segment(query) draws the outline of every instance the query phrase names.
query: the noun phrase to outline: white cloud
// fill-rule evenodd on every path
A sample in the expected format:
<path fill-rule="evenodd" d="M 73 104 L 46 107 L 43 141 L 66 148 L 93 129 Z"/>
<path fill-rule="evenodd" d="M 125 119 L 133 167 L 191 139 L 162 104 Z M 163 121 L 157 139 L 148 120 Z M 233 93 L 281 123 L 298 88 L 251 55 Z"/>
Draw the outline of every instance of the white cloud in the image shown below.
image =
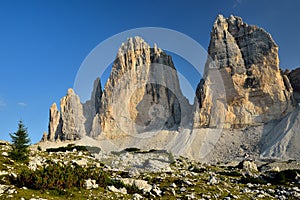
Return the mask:
<path fill-rule="evenodd" d="M 6 105 L 6 103 L 2 100 L 0 100 L 0 107 L 5 107 Z"/>
<path fill-rule="evenodd" d="M 233 7 L 234 8 L 235 8 L 240 4 L 241 4 L 243 0 L 235 0 Z"/>
<path fill-rule="evenodd" d="M 27 106 L 27 104 L 23 102 L 19 102 L 18 105 L 23 107 Z"/>

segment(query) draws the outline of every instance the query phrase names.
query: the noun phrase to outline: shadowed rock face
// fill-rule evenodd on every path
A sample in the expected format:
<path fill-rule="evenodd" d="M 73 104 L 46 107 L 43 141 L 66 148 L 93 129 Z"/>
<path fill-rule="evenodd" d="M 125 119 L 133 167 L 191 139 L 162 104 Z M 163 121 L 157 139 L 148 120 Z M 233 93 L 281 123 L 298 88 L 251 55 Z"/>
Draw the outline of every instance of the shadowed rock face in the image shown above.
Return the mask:
<path fill-rule="evenodd" d="M 300 103 L 300 68 L 296 68 L 298 69 L 292 70 L 292 71 L 287 73 L 287 75 L 288 77 L 294 92 L 294 96 L 297 102 Z"/>
<path fill-rule="evenodd" d="M 100 112 L 101 100 L 102 94 L 102 90 L 100 78 L 97 78 L 94 82 L 93 90 L 91 95 L 91 99 L 87 101 L 83 104 L 83 112 L 84 116 L 86 119 L 84 126 L 85 126 L 85 130 L 88 136 L 95 137 L 93 130 L 92 132 L 93 123 L 96 117 Z"/>
<path fill-rule="evenodd" d="M 194 119 L 194 127 L 212 127 L 217 125 L 221 122 L 227 127 L 231 127 L 235 128 L 267 122 L 274 119 L 278 119 L 294 109 L 292 93 L 292 89 L 288 87 L 289 83 L 288 79 L 284 79 L 279 70 L 278 48 L 270 34 L 261 28 L 244 23 L 241 18 L 232 16 L 226 19 L 220 14 L 214 23 L 212 31 L 210 44 L 208 49 L 209 57 L 206 64 L 204 75 L 198 86 L 196 93 L 197 98 L 196 109 Z M 217 111 L 222 111 L 221 117 Z M 216 122 L 215 118 L 220 118 Z"/>
<path fill-rule="evenodd" d="M 113 137 L 124 134 L 135 134 L 147 131 L 153 131 L 163 129 L 176 129 L 188 120 L 181 116 L 187 116 L 191 108 L 186 98 L 182 95 L 176 71 L 171 57 L 154 45 L 153 49 L 140 37 L 134 38 L 129 38 L 127 42 L 120 47 L 109 78 L 105 86 L 104 92 L 102 96 L 100 118 L 102 131 L 109 137 Z"/>

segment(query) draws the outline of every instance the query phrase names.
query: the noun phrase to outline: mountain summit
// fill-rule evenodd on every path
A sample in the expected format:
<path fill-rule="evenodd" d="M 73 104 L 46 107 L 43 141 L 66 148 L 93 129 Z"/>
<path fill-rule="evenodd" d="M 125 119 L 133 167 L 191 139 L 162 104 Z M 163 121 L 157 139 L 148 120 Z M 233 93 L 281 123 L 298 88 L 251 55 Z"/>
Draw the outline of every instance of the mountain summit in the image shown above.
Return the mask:
<path fill-rule="evenodd" d="M 295 109 L 295 101 L 293 97 L 293 90 L 286 75 L 282 75 L 279 68 L 278 47 L 273 40 L 270 34 L 261 28 L 244 23 L 241 18 L 232 16 L 225 18 L 219 14 L 214 24 L 211 33 L 211 39 L 208 49 L 209 59 L 207 60 L 204 78 L 201 80 L 197 90 L 197 96 L 199 104 L 199 118 L 195 125 L 197 127 L 207 127 L 216 126 L 216 119 L 221 110 L 225 110 L 223 118 L 225 127 L 232 128 L 236 128 L 255 125 L 262 124 L 275 119 L 279 119 Z M 222 100 L 215 101 L 215 92 L 220 89 L 224 87 L 222 98 L 219 92 L 217 97 Z M 216 82 L 218 88 L 215 88 Z"/>
<path fill-rule="evenodd" d="M 85 103 L 80 103 L 79 97 L 69 88 L 67 95 L 61 99 L 60 112 L 55 103 L 50 107 L 49 131 L 46 143 L 51 146 L 54 141 L 70 141 L 79 140 L 89 142 L 93 141 L 104 150 L 109 151 L 132 147 L 137 147 L 143 149 L 166 149 L 176 154 L 207 162 L 227 161 L 241 158 L 245 155 L 250 155 L 254 158 L 262 157 L 274 157 L 283 159 L 294 158 L 300 159 L 299 154 L 293 152 L 300 150 L 291 139 L 299 139 L 298 114 L 299 87 L 298 69 L 291 72 L 282 72 L 279 67 L 278 47 L 270 35 L 263 29 L 256 26 L 247 24 L 239 17 L 231 16 L 227 18 L 219 15 L 213 25 L 204 74 L 197 87 L 194 105 L 190 105 L 187 98 L 183 96 L 179 83 L 177 72 L 171 56 L 167 54 L 155 44 L 151 47 L 140 37 L 130 38 L 120 46 L 109 77 L 102 91 L 99 78 L 95 81 L 91 99 Z M 278 128 L 278 124 L 286 128 Z"/>
<path fill-rule="evenodd" d="M 118 51 L 117 57 L 112 67 L 112 71 L 106 83 L 101 103 L 101 108 L 100 119 L 102 132 L 109 137 L 117 137 L 121 135 L 133 134 L 164 129 L 170 129 L 175 130 L 184 123 L 184 117 L 191 113 L 191 107 L 186 99 L 182 94 L 180 87 L 176 69 L 173 63 L 172 58 L 154 44 L 153 49 L 140 37 L 135 37 L 127 39 L 127 42 L 122 44 Z"/>

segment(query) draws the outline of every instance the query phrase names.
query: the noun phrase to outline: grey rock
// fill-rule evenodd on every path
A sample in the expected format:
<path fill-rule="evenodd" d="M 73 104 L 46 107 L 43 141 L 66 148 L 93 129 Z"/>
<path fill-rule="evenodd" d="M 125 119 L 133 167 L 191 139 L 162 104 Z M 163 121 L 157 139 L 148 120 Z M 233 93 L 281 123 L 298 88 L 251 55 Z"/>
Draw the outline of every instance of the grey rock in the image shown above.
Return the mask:
<path fill-rule="evenodd" d="M 40 198 L 30 198 L 30 200 L 46 200 L 48 199 Z"/>
<path fill-rule="evenodd" d="M 294 96 L 298 103 L 300 102 L 300 68 L 296 68 L 298 69 L 295 69 L 288 73 L 287 74 L 288 77 L 294 92 Z"/>
<path fill-rule="evenodd" d="M 134 195 L 133 193 L 133 197 L 132 200 L 139 200 L 143 199 L 143 196 L 139 195 L 141 194 L 136 193 Z"/>
<path fill-rule="evenodd" d="M 80 166 L 84 166 L 82 167 L 87 166 L 88 162 L 87 159 L 83 158 L 82 159 L 74 160 L 72 160 L 72 163 L 74 163 Z"/>
<path fill-rule="evenodd" d="M 219 182 L 215 176 L 210 176 L 208 183 L 208 184 L 213 185 L 218 184 L 218 182 Z"/>
<path fill-rule="evenodd" d="M 47 141 L 60 141 L 71 140 L 71 141 L 79 139 L 86 135 L 85 126 L 85 122 L 86 120 L 83 114 L 83 107 L 81 103 L 78 95 L 76 95 L 74 91 L 70 88 L 67 93 L 67 95 L 60 100 L 60 112 L 57 108 L 56 103 L 53 103 L 50 109 L 49 117 L 48 136 Z"/>
<path fill-rule="evenodd" d="M 34 157 L 30 157 L 30 160 L 28 164 L 28 168 L 34 171 L 40 166 L 44 165 L 43 164 L 46 160 L 47 159 L 40 157 L 42 156 L 36 156 Z"/>
<path fill-rule="evenodd" d="M 86 179 L 88 180 L 85 180 L 84 184 L 84 188 L 89 190 L 92 189 L 96 189 L 100 186 L 97 184 L 96 185 L 96 180 Z"/>
<path fill-rule="evenodd" d="M 261 157 L 269 158 L 288 159 L 293 158 L 299 160 L 300 156 L 298 153 L 300 149 L 299 142 L 300 136 L 299 132 L 300 124 L 300 108 L 298 107 L 292 112 L 286 115 L 283 119 L 278 122 L 275 122 L 271 130 L 265 134 L 262 138 L 259 144 L 261 151 Z M 283 168 L 279 165 L 273 165 L 271 171 L 279 171 Z"/>
<path fill-rule="evenodd" d="M 163 192 L 159 189 L 161 188 L 159 188 L 155 185 L 151 186 L 153 187 L 152 190 L 153 191 L 155 195 L 160 197 L 162 193 Z"/>
<path fill-rule="evenodd" d="M 114 187 L 116 186 L 111 185 L 113 186 L 108 186 L 107 188 L 111 191 L 115 193 L 118 193 L 127 194 L 127 192 L 126 188 L 122 188 L 118 189 Z"/>
<path fill-rule="evenodd" d="M 297 192 L 300 192 L 300 189 L 297 187 L 294 187 L 291 189 Z"/>
<path fill-rule="evenodd" d="M 197 199 L 194 193 L 190 194 L 185 195 L 186 199 L 190 200 L 191 199 Z"/>
<path fill-rule="evenodd" d="M 171 192 L 174 197 L 176 194 L 175 189 L 173 188 L 171 188 Z"/>
<path fill-rule="evenodd" d="M 186 188 L 185 187 L 181 187 L 183 188 L 180 188 L 180 192 L 186 192 Z"/>
<path fill-rule="evenodd" d="M 10 173 L 7 171 L 0 171 L 0 176 L 7 175 Z"/>
<path fill-rule="evenodd" d="M 141 190 L 145 192 L 150 192 L 152 190 L 152 186 L 149 184 L 148 183 L 148 182 L 143 180 L 139 180 L 127 178 L 123 178 L 119 180 L 123 181 L 124 184 L 132 186 L 133 185 L 134 185 L 140 189 Z"/>
<path fill-rule="evenodd" d="M 177 187 L 175 183 L 171 183 L 170 186 L 170 187 L 175 188 Z"/>
<path fill-rule="evenodd" d="M 100 125 L 100 121 L 95 121 L 97 117 L 96 114 L 97 116 L 100 112 L 101 99 L 102 95 L 102 90 L 100 78 L 97 78 L 94 82 L 93 90 L 91 96 L 90 100 L 86 101 L 83 105 L 83 113 L 86 119 L 85 124 L 85 130 L 87 134 L 91 137 L 95 137 L 100 134 L 101 130 L 102 129 L 98 130 L 93 126 L 95 126 L 94 123 L 99 123 Z"/>
<path fill-rule="evenodd" d="M 194 127 L 213 127 L 236 128 L 268 122 L 275 119 L 279 119 L 288 113 L 295 109 L 295 105 L 293 98 L 293 93 L 289 85 L 289 81 L 281 75 L 279 68 L 278 47 L 273 40 L 270 34 L 261 28 L 244 23 L 241 18 L 232 16 L 225 18 L 220 14 L 214 23 L 208 50 L 209 57 L 207 60 L 203 77 L 198 86 L 196 92 L 197 100 L 195 106 Z"/>
<path fill-rule="evenodd" d="M 104 135 L 110 138 L 113 138 L 128 134 L 136 134 L 150 131 L 154 131 L 164 129 L 176 129 L 181 125 L 187 122 L 192 110 L 187 100 L 182 94 L 180 88 L 176 70 L 171 57 L 154 45 L 153 49 L 140 37 L 133 38 L 129 38 L 127 42 L 122 44 L 119 50 L 111 71 L 110 77 L 106 83 L 101 102 L 101 110 L 100 115 L 101 129 Z"/>
<path fill-rule="evenodd" d="M 9 186 L 7 185 L 1 185 L 0 183 L 0 195 L 7 191 L 9 188 Z"/>
<path fill-rule="evenodd" d="M 193 186 L 194 184 L 188 180 L 184 180 L 184 183 L 189 186 Z"/>
<path fill-rule="evenodd" d="M 47 132 L 44 132 L 42 137 L 41 142 L 45 142 L 48 141 L 48 136 Z"/>
<path fill-rule="evenodd" d="M 246 170 L 248 172 L 258 172 L 257 166 L 254 161 L 243 160 L 245 161 L 241 161 L 238 166 L 239 166 L 239 168 Z"/>
<path fill-rule="evenodd" d="M 6 152 L 2 152 L 1 155 L 7 157 L 8 155 L 8 153 Z"/>
<path fill-rule="evenodd" d="M 48 135 L 48 141 L 54 141 L 59 137 L 62 132 L 62 122 L 60 112 L 58 110 L 56 103 L 55 104 L 54 102 L 50 108 L 49 113 L 49 118 Z"/>
<path fill-rule="evenodd" d="M 13 194 L 17 194 L 17 190 L 13 188 L 12 189 L 8 189 L 7 192 L 9 195 Z"/>
<path fill-rule="evenodd" d="M 14 178 L 17 178 L 17 174 L 13 172 L 12 171 L 9 175 Z"/>
<path fill-rule="evenodd" d="M 62 130 L 60 138 L 62 140 L 76 140 L 86 135 L 84 124 L 86 120 L 83 114 L 83 107 L 80 101 L 80 99 L 78 95 L 77 96 L 73 90 L 74 89 L 68 89 L 68 92 L 66 96 L 62 98 L 60 102 L 60 106 L 62 125 Z"/>

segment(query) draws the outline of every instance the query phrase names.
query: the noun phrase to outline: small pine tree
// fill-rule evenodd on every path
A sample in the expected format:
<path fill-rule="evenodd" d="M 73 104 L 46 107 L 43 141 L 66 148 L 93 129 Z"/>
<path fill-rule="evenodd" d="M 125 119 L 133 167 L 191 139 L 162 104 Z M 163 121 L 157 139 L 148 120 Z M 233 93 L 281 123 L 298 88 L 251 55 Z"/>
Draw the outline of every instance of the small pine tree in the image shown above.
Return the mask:
<path fill-rule="evenodd" d="M 27 133 L 27 129 L 24 125 L 22 121 L 20 120 L 18 124 L 18 131 L 14 133 L 10 133 L 10 135 L 12 142 L 12 148 L 10 152 L 9 151 L 9 156 L 14 160 L 16 161 L 23 162 L 27 163 L 29 160 L 29 151 L 28 147 L 29 147 L 30 140 Z"/>

